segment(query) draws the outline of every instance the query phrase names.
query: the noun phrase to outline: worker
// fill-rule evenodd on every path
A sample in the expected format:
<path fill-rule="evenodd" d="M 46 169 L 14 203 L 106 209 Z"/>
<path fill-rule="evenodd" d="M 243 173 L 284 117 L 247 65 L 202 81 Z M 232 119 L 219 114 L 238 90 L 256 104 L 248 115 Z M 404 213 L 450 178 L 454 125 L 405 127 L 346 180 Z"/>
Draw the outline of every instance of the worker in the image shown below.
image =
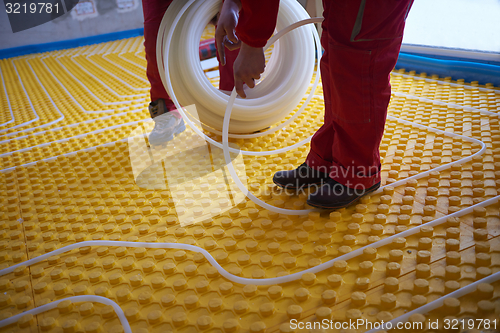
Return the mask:
<path fill-rule="evenodd" d="M 401 44 L 405 22 L 413 0 L 323 0 L 324 12 L 321 41 L 324 51 L 321 61 L 321 69 L 325 106 L 324 125 L 313 135 L 309 153 L 303 164 L 293 170 L 275 172 L 273 182 L 282 188 L 302 190 L 306 187 L 315 186 L 306 201 L 310 206 L 328 209 L 338 209 L 350 205 L 365 195 L 377 190 L 381 184 L 381 169 L 379 147 L 383 135 L 389 101 L 391 96 L 390 73 L 396 64 Z M 279 0 L 226 0 L 222 8 L 216 32 L 216 41 L 220 50 L 226 38 L 233 44 L 241 44 L 240 52 L 234 63 L 234 76 L 236 92 L 242 97 L 246 97 L 244 84 L 252 89 L 266 67 L 263 48 L 275 29 L 279 4 Z"/>
<path fill-rule="evenodd" d="M 149 109 L 150 115 L 155 122 L 155 126 L 149 136 L 149 142 L 153 145 L 161 145 L 173 139 L 174 135 L 181 133 L 186 128 L 183 120 L 173 101 L 168 94 L 161 80 L 158 70 L 156 55 L 156 47 L 158 32 L 162 18 L 173 0 L 142 0 L 144 20 L 144 42 L 147 65 L 146 71 L 147 77 L 150 83 L 150 100 Z M 232 91 L 234 86 L 233 65 L 239 51 L 235 45 L 232 51 L 228 50 L 225 57 L 227 65 L 221 68 L 219 89 L 223 91 Z M 210 23 L 216 24 L 216 16 Z"/>

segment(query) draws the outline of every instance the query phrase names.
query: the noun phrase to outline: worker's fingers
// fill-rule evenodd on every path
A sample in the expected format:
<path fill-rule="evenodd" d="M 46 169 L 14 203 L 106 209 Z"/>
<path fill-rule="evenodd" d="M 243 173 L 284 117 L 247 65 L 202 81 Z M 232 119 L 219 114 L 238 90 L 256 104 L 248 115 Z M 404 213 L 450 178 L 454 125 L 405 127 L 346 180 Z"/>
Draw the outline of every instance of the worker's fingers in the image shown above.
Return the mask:
<path fill-rule="evenodd" d="M 219 59 L 220 65 L 224 66 L 226 64 L 225 51 L 225 47 L 223 42 L 224 38 L 225 37 L 218 35 L 216 32 L 216 39 L 217 51 Z"/>
<path fill-rule="evenodd" d="M 221 43 L 218 47 L 219 56 L 220 64 L 223 66 L 227 65 L 226 64 L 225 47 L 223 43 Z"/>
<path fill-rule="evenodd" d="M 236 91 L 240 97 L 245 98 L 246 98 L 246 95 L 243 88 L 243 81 L 240 79 L 235 78 L 235 85 Z"/>
<path fill-rule="evenodd" d="M 250 79 L 245 80 L 245 82 L 249 88 L 254 88 L 255 86 L 255 80 L 252 78 L 248 78 Z"/>
<path fill-rule="evenodd" d="M 239 41 L 239 40 L 236 35 L 234 29 L 226 29 L 227 39 L 233 43 L 238 43 Z"/>
<path fill-rule="evenodd" d="M 226 47 L 227 48 L 231 51 L 238 49 L 241 47 L 241 40 L 240 40 L 236 43 L 234 43 L 230 41 L 227 39 L 224 43 Z"/>

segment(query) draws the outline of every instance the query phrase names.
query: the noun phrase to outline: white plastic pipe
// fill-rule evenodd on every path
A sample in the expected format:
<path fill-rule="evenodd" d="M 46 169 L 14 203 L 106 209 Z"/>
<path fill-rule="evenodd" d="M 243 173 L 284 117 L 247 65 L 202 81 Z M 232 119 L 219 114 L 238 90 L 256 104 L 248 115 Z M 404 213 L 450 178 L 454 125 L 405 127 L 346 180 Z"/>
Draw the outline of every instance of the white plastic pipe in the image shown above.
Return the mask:
<path fill-rule="evenodd" d="M 0 270 L 0 276 L 10 273 L 19 267 L 24 266 L 30 266 L 45 260 L 52 256 L 59 255 L 66 252 L 88 246 L 107 246 L 158 249 L 173 249 L 190 251 L 203 254 L 208 261 L 215 267 L 222 276 L 231 281 L 239 284 L 268 285 L 281 284 L 298 280 L 306 273 L 318 273 L 332 267 L 335 262 L 342 260 L 346 261 L 361 255 L 365 249 L 370 247 L 375 248 L 390 244 L 395 238 L 411 236 L 420 232 L 421 227 L 426 226 L 436 226 L 445 223 L 450 217 L 460 217 L 473 212 L 474 208 L 483 207 L 497 203 L 500 198 L 500 195 L 485 201 L 448 215 L 429 222 L 423 225 L 417 226 L 383 239 L 372 244 L 367 245 L 314 267 L 305 270 L 300 272 L 274 278 L 259 279 L 245 278 L 234 275 L 225 270 L 208 251 L 197 246 L 178 243 L 162 243 L 140 242 L 100 240 L 94 241 L 87 241 L 71 244 L 34 258 Z"/>
<path fill-rule="evenodd" d="M 491 284 L 499 280 L 500 280 L 500 271 L 495 273 L 480 280 L 474 282 L 453 292 L 439 298 L 416 309 L 406 313 L 386 323 L 385 322 L 385 327 L 388 331 L 392 328 L 397 328 L 398 323 L 402 323 L 407 322 L 412 315 L 417 314 L 426 314 L 443 306 L 444 301 L 448 298 L 458 298 L 464 296 L 477 290 L 477 285 L 484 283 Z M 367 333 L 375 333 L 380 332 L 380 329 L 373 329 L 366 332 Z M 423 331 L 426 331 L 426 327 L 423 327 Z"/>
<path fill-rule="evenodd" d="M 319 66 L 317 66 L 315 79 L 310 92 L 306 99 L 298 111 L 293 114 L 289 119 L 284 122 L 265 131 L 251 134 L 229 134 L 229 138 L 236 138 L 243 139 L 261 137 L 275 132 L 287 126 L 295 120 L 304 110 L 309 104 L 313 97 L 319 83 L 320 75 Z M 265 50 L 269 49 L 274 44 L 278 42 L 281 37 L 297 28 L 310 24 L 319 23 L 323 21 L 323 17 L 317 17 L 313 18 L 309 18 L 292 24 L 276 33 L 268 42 L 263 49 Z M 321 46 L 319 38 L 316 31 L 313 29 L 312 33 L 316 47 L 316 59 L 321 59 Z M 187 113 L 185 113 L 188 118 L 198 125 L 203 126 L 203 124 L 199 120 Z M 293 147 L 297 147 L 307 143 L 312 139 L 310 137 L 294 145 Z M 208 128 L 205 126 L 209 131 L 218 135 L 222 136 L 222 132 L 212 128 Z M 293 149 L 287 146 L 283 152 Z M 273 151 L 274 155 L 281 152 Z M 261 155 L 267 152 L 257 152 Z M 276 60 L 276 57 L 271 59 Z M 284 59 L 277 59 L 284 61 Z"/>
<path fill-rule="evenodd" d="M 113 93 L 117 97 L 126 99 L 125 101 L 109 102 L 105 102 L 103 101 L 97 96 L 80 80 L 59 60 L 60 55 L 59 57 L 55 57 L 55 61 L 64 69 L 67 74 L 71 76 L 74 80 L 78 82 L 80 87 L 86 91 L 90 95 L 101 103 L 105 105 L 124 104 L 130 103 L 133 102 L 128 100 L 128 99 L 135 97 L 133 96 L 126 96 L 128 97 L 119 96 L 116 91 L 112 90 L 113 89 L 106 85 L 101 81 L 100 81 L 103 86 L 105 86 L 109 92 Z M 134 95 L 138 97 L 148 95 L 143 93 L 144 94 L 140 94 Z M 74 62 L 77 66 L 76 60 L 75 62 L 73 58 L 71 58 L 72 62 Z"/>
<path fill-rule="evenodd" d="M 73 101 L 79 107 L 81 111 L 88 114 L 99 113 L 104 113 L 115 112 L 115 110 L 113 109 L 101 110 L 93 110 L 89 111 L 84 108 L 70 93 L 66 88 L 62 82 L 55 76 L 51 69 L 47 66 L 45 62 L 42 57 L 41 61 L 44 66 L 54 79 L 58 82 L 61 87 Z M 102 101 L 100 101 L 102 104 L 107 105 L 113 105 L 110 103 L 117 104 L 130 104 L 134 101 L 144 101 L 147 99 L 145 98 L 139 98 L 141 99 L 127 100 L 129 101 L 120 102 L 102 103 Z M 128 106 L 124 106 L 126 107 L 121 107 L 116 110 L 122 110 L 128 108 Z M 82 86 L 85 86 L 80 82 L 82 81 L 79 81 Z M 93 93 L 90 94 L 96 97 Z M 90 91 L 88 88 L 86 89 Z"/>
<path fill-rule="evenodd" d="M 112 93 L 119 98 L 123 98 L 125 99 L 130 98 L 134 98 L 140 96 L 146 96 L 149 94 L 147 93 L 142 93 L 130 95 L 121 95 L 119 94 L 105 83 L 101 80 L 95 75 L 88 70 L 86 69 L 77 61 L 75 57 L 79 55 L 72 55 L 70 59 L 80 70 L 84 72 L 98 82 L 106 89 Z"/>
<path fill-rule="evenodd" d="M 0 134 L 16 128 L 23 127 L 28 125 L 39 120 L 40 119 L 32 103 L 31 99 L 28 94 L 21 78 L 21 77 L 13 60 L 11 60 L 12 65 L 15 71 L 20 83 L 23 90 L 30 105 L 31 109 L 35 116 L 36 117 L 26 122 L 7 128 L 0 130 Z M 57 122 L 64 118 L 64 117 L 61 113 L 61 117 L 54 121 L 49 123 L 49 127 L 52 124 Z"/>
<path fill-rule="evenodd" d="M 395 237 L 406 237 L 418 233 L 422 226 L 418 226 L 356 250 L 312 268 L 296 273 L 281 277 L 266 279 L 248 279 L 235 276 L 224 270 L 206 250 L 191 245 L 174 243 L 153 243 L 131 242 L 109 241 L 90 241 L 73 244 L 56 250 L 38 257 L 2 270 L 0 270 L 0 276 L 10 273 L 20 266 L 28 266 L 46 259 L 51 256 L 85 246 L 118 246 L 133 247 L 156 248 L 168 248 L 183 249 L 192 251 L 202 253 L 213 266 L 219 271 L 221 275 L 234 282 L 242 284 L 267 285 L 284 283 L 293 281 L 299 279 L 305 273 L 316 273 L 331 267 L 333 263 L 339 260 L 347 260 L 360 255 L 365 248 L 370 247 L 378 247 L 389 244 Z M 223 128 L 223 142 L 224 154 L 231 173 L 238 186 L 242 185 L 238 178 L 230 161 L 228 141 L 228 133 L 232 108 L 237 96 L 234 89 L 226 109 Z M 445 222 L 450 217 L 455 217 L 462 216 L 469 213 L 476 207 L 483 207 L 498 202 L 499 196 L 493 198 L 460 211 L 438 219 L 425 224 L 427 226 L 431 226 L 438 225 Z M 104 298 L 108 304 L 113 306 L 124 326 L 125 332 L 130 333 L 130 327 L 118 305 L 112 301 Z M 35 309 L 29 310 L 36 314 L 55 308 L 60 300 Z M 25 313 L 7 319 L 0 322 L 0 327 L 4 326 L 17 321 Z M 98 296 L 79 296 L 70 298 L 73 300 L 79 297 L 80 301 L 97 301 Z M 474 155 L 484 152 L 484 143 L 471 138 L 466 138 L 472 141 L 476 141 L 482 144 L 482 150 Z M 495 275 L 488 277 L 488 281 L 496 281 L 500 276 Z M 403 122 L 427 128 L 429 127 L 409 122 L 403 121 Z M 460 290 L 455 292 L 459 296 L 466 292 Z M 199 134 L 195 125 L 189 122 L 187 123 L 193 125 L 193 129 Z M 449 136 L 460 136 L 449 132 Z M 193 0 L 184 6 L 188 6 L 194 2 Z M 440 306 L 437 299 L 434 305 Z M 449 167 L 452 163 L 449 164 L 442 167 Z M 247 191 L 243 186 L 242 191 Z M 290 210 L 285 210 L 288 215 Z M 182 108 L 179 107 L 182 114 Z"/>
<path fill-rule="evenodd" d="M 132 333 L 130 325 L 123 311 L 119 305 L 115 302 L 107 298 L 99 296 L 93 295 L 83 295 L 77 296 L 69 297 L 46 304 L 23 312 L 16 315 L 0 321 L 0 328 L 10 325 L 14 324 L 21 319 L 24 315 L 31 315 L 35 316 L 44 312 L 51 310 L 56 309 L 59 304 L 64 301 L 70 301 L 75 303 L 80 302 L 92 302 L 99 303 L 112 306 L 118 317 L 123 327 L 125 333 Z"/>
<path fill-rule="evenodd" d="M 107 70 L 97 63 L 88 57 L 90 56 L 88 54 L 85 58 L 86 60 L 102 71 L 106 73 L 113 78 L 118 81 L 123 85 L 127 87 L 131 90 L 138 91 L 143 91 L 149 89 L 149 86 L 141 87 L 135 87 L 131 85 L 130 84 L 111 72 Z M 146 80 L 142 79 L 140 80 L 146 83 Z"/>
<path fill-rule="evenodd" d="M 496 113 L 485 110 L 477 109 L 472 107 L 460 105 L 458 104 L 445 102 L 440 100 L 430 99 L 417 96 L 410 95 L 402 92 L 395 91 L 391 93 L 399 97 L 403 97 L 411 99 L 417 99 L 417 100 L 433 104 L 451 107 L 452 108 L 459 108 L 472 112 L 476 112 L 478 111 L 484 114 L 492 115 L 494 116 L 498 116 L 498 114 Z"/>
<path fill-rule="evenodd" d="M 421 225 L 363 247 L 319 265 L 290 275 L 265 279 L 253 279 L 243 278 L 233 275 L 222 268 L 212 256 L 205 250 L 199 247 L 185 244 L 171 243 L 132 242 L 116 241 L 88 241 L 72 244 L 10 267 L 0 270 L 0 276 L 11 273 L 20 266 L 30 266 L 47 259 L 52 256 L 64 253 L 71 250 L 89 246 L 115 246 L 149 248 L 162 249 L 167 248 L 172 249 L 185 250 L 202 253 L 205 257 L 218 271 L 225 278 L 236 283 L 248 285 L 275 285 L 299 280 L 304 273 L 318 273 L 331 267 L 336 262 L 341 260 L 345 261 L 361 255 L 367 247 L 377 248 L 390 244 L 394 238 L 405 237 L 419 233 L 422 226 Z M 67 300 L 74 302 L 97 302 L 112 306 L 117 314 L 122 325 L 125 333 L 132 333 L 129 323 L 119 305 L 110 299 L 93 295 L 85 295 L 65 298 L 24 312 L 12 317 L 0 321 L 0 328 L 15 323 L 26 314 L 36 315 L 55 308 L 61 302 Z M 444 299 L 448 297 L 460 297 L 475 290 L 479 283 L 492 283 L 500 279 L 500 271 L 490 276 L 469 285 L 391 321 L 394 327 L 399 322 L 407 321 L 412 314 L 419 313 L 426 313 L 442 306 Z M 470 213 L 477 207 L 484 207 L 498 202 L 500 195 L 460 211 L 440 218 L 425 224 L 425 226 L 435 226 L 445 223 L 449 217 L 459 217 Z M 369 333 L 377 332 L 374 330 Z"/>
<path fill-rule="evenodd" d="M 422 226 L 421 225 L 389 237 L 372 244 L 363 247 L 319 265 L 290 275 L 265 279 L 254 279 L 242 278 L 231 274 L 222 268 L 212 256 L 205 250 L 199 247 L 185 244 L 171 243 L 130 242 L 118 241 L 86 241 L 69 245 L 7 268 L 0 270 L 0 276 L 10 273 L 20 266 L 30 266 L 57 255 L 86 246 L 118 246 L 162 249 L 166 248 L 191 251 L 202 253 L 205 257 L 218 271 L 225 278 L 238 284 L 267 285 L 272 285 L 290 282 L 300 279 L 304 273 L 318 273 L 331 267 L 336 262 L 342 260 L 346 261 L 362 254 L 367 247 L 377 248 L 390 244 L 394 238 L 405 237 L 419 233 Z M 27 314 L 36 315 L 55 308 L 61 301 L 68 300 L 75 302 L 99 302 L 113 307 L 123 326 L 125 333 L 131 333 L 131 328 L 122 310 L 113 300 L 94 295 L 78 296 L 65 298 L 27 311 L 12 317 L 0 321 L 0 328 L 15 323 L 23 316 Z M 475 290 L 479 283 L 491 283 L 500 280 L 500 272 L 496 273 L 440 298 L 426 305 L 399 317 L 391 321 L 394 327 L 399 322 L 407 321 L 412 314 L 419 313 L 426 313 L 442 306 L 444 299 L 448 297 L 460 297 Z M 426 223 L 425 226 L 436 226 L 445 223 L 449 217 L 460 217 L 470 213 L 477 207 L 484 207 L 498 202 L 500 195 L 457 212 Z M 373 333 L 378 330 L 368 331 Z"/>
<path fill-rule="evenodd" d="M 9 110 L 11 118 L 10 120 L 4 123 L 0 124 L 0 127 L 6 126 L 11 123 L 15 121 L 14 115 L 12 110 L 12 106 L 11 105 L 10 100 L 5 83 L 5 82 L 2 71 L 0 69 L 0 77 L 2 81 L 2 85 L 4 90 L 4 92 Z"/>
<path fill-rule="evenodd" d="M 89 132 L 80 134 L 72 137 L 60 139 L 53 141 L 48 142 L 17 150 L 1 154 L 0 153 L 0 157 L 3 157 L 12 155 L 15 153 L 21 153 L 26 151 L 30 151 L 35 148 L 40 148 L 52 145 L 57 143 L 61 143 L 71 141 L 75 139 L 84 138 L 92 134 L 96 134 L 126 126 L 137 125 L 143 121 L 131 121 L 133 122 L 124 123 L 103 128 L 99 129 Z M 99 118 L 95 120 L 90 120 L 81 123 L 90 123 L 95 122 L 99 120 L 106 119 L 107 118 Z M 139 109 L 137 110 L 130 111 L 126 114 L 142 112 L 143 111 Z M 70 128 L 74 126 L 69 126 L 64 128 Z M 122 115 L 121 113 L 117 115 Z M 116 115 L 110 116 L 112 117 Z"/>

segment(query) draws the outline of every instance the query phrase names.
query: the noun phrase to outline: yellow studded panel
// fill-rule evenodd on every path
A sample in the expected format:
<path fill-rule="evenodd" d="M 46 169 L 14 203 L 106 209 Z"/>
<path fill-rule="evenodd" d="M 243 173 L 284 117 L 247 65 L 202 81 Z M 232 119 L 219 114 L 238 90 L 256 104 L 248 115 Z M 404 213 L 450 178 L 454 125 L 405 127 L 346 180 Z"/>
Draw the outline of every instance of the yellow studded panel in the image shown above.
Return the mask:
<path fill-rule="evenodd" d="M 0 270 L 46 254 L 48 258 L 37 263 L 17 266 L 14 271 L 0 276 L 0 321 L 21 314 L 17 320 L 0 328 L 0 332 L 121 332 L 125 330 L 114 303 L 134 332 L 292 332 L 329 331 L 321 323 L 339 324 L 362 320 L 371 324 L 346 331 L 365 331 L 376 323 L 390 321 L 500 272 L 500 205 L 496 200 L 500 186 L 500 88 L 401 70 L 391 73 L 393 93 L 384 137 L 381 145 L 383 190 L 339 211 L 313 212 L 305 216 L 281 215 L 258 207 L 238 191 L 229 177 L 222 153 L 188 129 L 162 148 L 149 147 L 144 135 L 153 129 L 147 109 L 149 98 L 142 38 L 138 37 L 89 46 L 1 60 L 0 103 Z M 443 331 L 456 322 L 460 330 L 500 331 L 500 284 L 496 278 L 478 285 L 472 293 L 446 298 L 438 308 L 410 315 L 409 323 L 423 323 L 422 331 Z M 251 192 L 269 204 L 288 209 L 306 209 L 307 192 L 293 194 L 281 192 L 272 182 L 273 172 L 299 166 L 310 148 L 306 145 L 288 152 L 264 157 L 233 156 L 238 173 Z M 283 131 L 252 139 L 231 141 L 243 150 L 268 151 L 288 146 L 311 136 L 322 124 L 323 98 L 320 86 L 303 114 Z M 282 284 L 261 285 L 256 281 L 299 273 L 330 261 L 331 266 L 314 273 L 300 274 L 295 281 Z M 64 299 L 95 294 L 113 302 L 106 304 L 90 299 Z M 35 315 L 22 313 L 57 301 L 63 301 Z M 237 283 L 223 276 L 221 272 L 248 279 L 246 284 Z M 191 245 L 207 252 L 203 253 L 182 247 Z M 133 246 L 136 241 L 159 246 Z M 87 241 L 110 241 L 104 245 L 95 245 Z M 53 252 L 74 244 L 70 251 Z M 401 182 L 427 172 L 425 177 Z M 220 142 L 220 136 L 205 133 Z M 217 76 L 210 81 L 218 85 Z"/>

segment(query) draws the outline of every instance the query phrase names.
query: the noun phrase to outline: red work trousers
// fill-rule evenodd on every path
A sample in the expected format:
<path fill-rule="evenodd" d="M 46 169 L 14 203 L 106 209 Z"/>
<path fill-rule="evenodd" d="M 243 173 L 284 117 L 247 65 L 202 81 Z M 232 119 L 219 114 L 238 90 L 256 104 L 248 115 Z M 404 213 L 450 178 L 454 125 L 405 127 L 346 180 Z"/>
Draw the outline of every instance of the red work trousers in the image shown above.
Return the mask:
<path fill-rule="evenodd" d="M 142 0 L 144 20 L 144 42 L 147 64 L 146 74 L 151 86 L 150 93 L 151 101 L 155 101 L 159 99 L 164 99 L 168 110 L 175 110 L 176 108 L 174 104 L 163 85 L 158 71 L 156 55 L 156 45 L 158 32 L 161 21 L 166 11 L 172 0 Z M 220 66 L 220 90 L 232 90 L 234 86 L 233 65 L 238 54 L 238 50 L 232 51 L 226 50 L 226 66 Z"/>
<path fill-rule="evenodd" d="M 322 45 L 325 51 L 321 61 L 321 70 L 324 94 L 325 109 L 324 124 L 314 135 L 306 162 L 310 167 L 329 173 L 330 177 L 340 183 L 351 188 L 368 188 L 381 181 L 379 148 L 384 130 L 388 106 L 391 94 L 390 73 L 396 64 L 401 44 L 406 16 L 412 4 L 412 0 L 323 0 L 325 19 L 323 23 Z"/>

